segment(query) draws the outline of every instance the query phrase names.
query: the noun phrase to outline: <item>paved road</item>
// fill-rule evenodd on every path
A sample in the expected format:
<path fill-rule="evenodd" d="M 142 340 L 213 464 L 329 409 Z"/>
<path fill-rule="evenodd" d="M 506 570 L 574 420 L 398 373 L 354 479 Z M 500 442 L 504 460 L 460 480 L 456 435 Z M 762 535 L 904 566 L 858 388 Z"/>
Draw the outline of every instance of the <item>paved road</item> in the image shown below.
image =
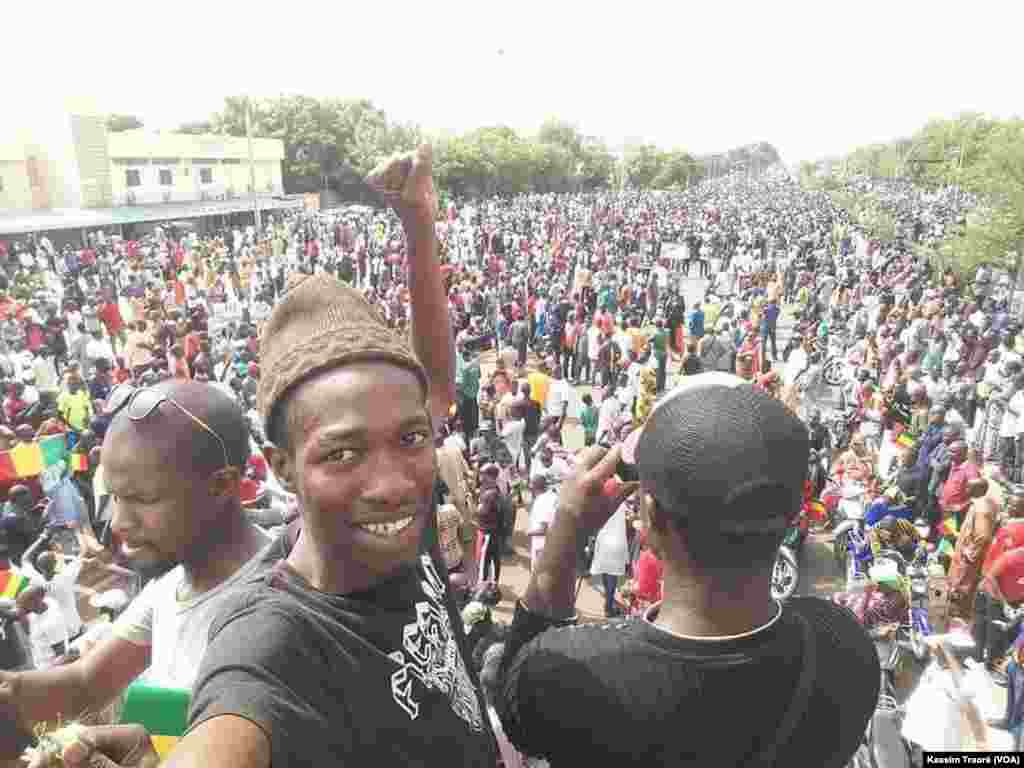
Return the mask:
<path fill-rule="evenodd" d="M 812 534 L 806 543 L 801 558 L 799 594 L 826 596 L 840 589 L 840 580 L 831 552 L 831 536 L 827 534 Z M 529 547 L 526 532 L 528 512 L 526 508 L 519 510 L 514 541 L 515 554 L 503 559 L 501 584 L 503 599 L 497 610 L 497 616 L 511 620 L 515 600 L 523 595 L 529 580 Z M 583 619 L 597 620 L 603 618 L 603 595 L 589 583 L 583 583 L 580 589 L 577 608 Z M 679 284 L 686 298 L 687 306 L 692 306 L 694 301 L 703 299 L 707 281 L 694 275 L 682 278 Z M 568 422 L 564 432 L 565 444 L 573 450 L 583 446 L 582 430 L 576 423 Z M 792 318 L 784 313 L 779 326 L 778 341 L 780 349 L 787 343 L 793 326 Z M 482 360 L 485 376 L 493 365 L 493 357 L 489 355 Z M 669 387 L 677 375 L 678 365 L 670 365 Z M 590 391 L 590 387 L 577 387 L 580 392 Z"/>

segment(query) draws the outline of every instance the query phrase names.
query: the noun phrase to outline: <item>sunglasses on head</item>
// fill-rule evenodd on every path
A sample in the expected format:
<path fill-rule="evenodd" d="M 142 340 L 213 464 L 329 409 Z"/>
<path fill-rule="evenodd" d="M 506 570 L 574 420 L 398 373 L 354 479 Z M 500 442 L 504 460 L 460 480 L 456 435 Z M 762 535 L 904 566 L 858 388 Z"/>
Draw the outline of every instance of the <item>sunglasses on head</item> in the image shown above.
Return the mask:
<path fill-rule="evenodd" d="M 111 420 L 124 409 L 131 421 L 143 421 L 156 411 L 165 402 L 174 406 L 205 432 L 212 436 L 219 443 L 223 457 L 223 468 L 228 468 L 230 464 L 225 441 L 217 432 L 183 405 L 162 392 L 148 387 L 139 388 L 129 383 L 123 383 L 114 388 L 107 399 L 104 412 Z"/>

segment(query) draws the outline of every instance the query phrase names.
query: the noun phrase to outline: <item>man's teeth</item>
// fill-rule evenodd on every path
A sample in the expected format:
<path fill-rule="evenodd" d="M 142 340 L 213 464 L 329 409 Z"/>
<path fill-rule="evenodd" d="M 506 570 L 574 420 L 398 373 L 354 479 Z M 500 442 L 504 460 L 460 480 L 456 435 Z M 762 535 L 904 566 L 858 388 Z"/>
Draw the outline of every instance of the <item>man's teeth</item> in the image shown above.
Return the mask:
<path fill-rule="evenodd" d="M 398 534 L 410 525 L 416 516 L 409 516 L 396 521 L 384 523 L 370 523 L 357 526 L 373 534 L 383 536 L 392 536 Z"/>

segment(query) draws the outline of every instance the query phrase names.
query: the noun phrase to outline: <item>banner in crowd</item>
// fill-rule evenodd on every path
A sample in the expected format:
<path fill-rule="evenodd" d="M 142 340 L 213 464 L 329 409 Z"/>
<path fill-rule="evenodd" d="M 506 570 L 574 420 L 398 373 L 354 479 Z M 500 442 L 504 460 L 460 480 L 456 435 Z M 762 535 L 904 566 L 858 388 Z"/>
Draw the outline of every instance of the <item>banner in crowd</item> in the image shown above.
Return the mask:
<path fill-rule="evenodd" d="M 47 468 L 57 464 L 66 458 L 68 453 L 66 439 L 64 433 L 45 437 L 31 443 L 22 443 L 7 451 L 0 452 L 0 482 L 8 482 L 20 479 L 38 476 Z"/>

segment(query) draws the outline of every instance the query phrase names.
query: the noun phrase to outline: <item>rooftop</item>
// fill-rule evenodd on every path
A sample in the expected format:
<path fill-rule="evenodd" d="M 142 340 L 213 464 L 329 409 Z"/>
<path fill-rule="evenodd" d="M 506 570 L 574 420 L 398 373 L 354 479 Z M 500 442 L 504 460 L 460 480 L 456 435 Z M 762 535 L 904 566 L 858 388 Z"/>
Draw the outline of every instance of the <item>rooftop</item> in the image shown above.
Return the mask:
<path fill-rule="evenodd" d="M 223 201 L 203 201 L 89 209 L 59 209 L 30 211 L 20 210 L 0 210 L 0 235 L 20 235 L 32 232 L 107 227 L 145 222 L 179 220 L 211 215 L 226 215 L 252 210 L 257 200 L 260 210 L 283 210 L 301 208 L 304 204 L 304 195 L 269 195 L 255 197 L 244 197 Z"/>

